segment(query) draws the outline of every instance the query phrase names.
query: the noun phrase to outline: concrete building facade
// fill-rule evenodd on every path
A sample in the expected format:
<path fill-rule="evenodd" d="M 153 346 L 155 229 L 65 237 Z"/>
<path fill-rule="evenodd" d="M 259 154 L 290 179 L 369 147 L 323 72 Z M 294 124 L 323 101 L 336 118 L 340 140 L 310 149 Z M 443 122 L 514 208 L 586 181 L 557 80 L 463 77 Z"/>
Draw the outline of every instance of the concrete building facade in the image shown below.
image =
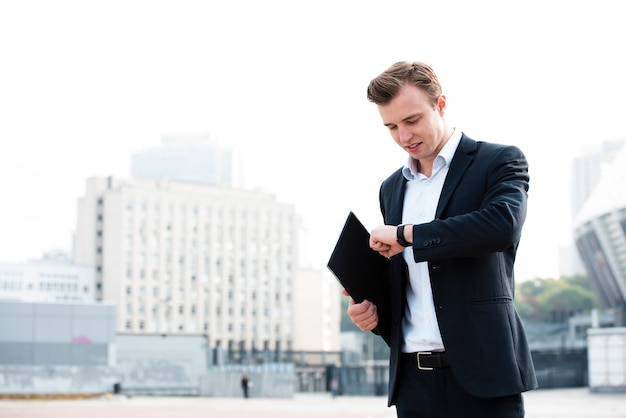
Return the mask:
<path fill-rule="evenodd" d="M 26 263 L 0 263 L 0 300 L 29 301 L 40 301 L 44 302 L 59 301 L 88 302 L 94 300 L 95 271 L 92 266 L 79 266 L 68 261 L 58 260 L 32 260 Z"/>
<path fill-rule="evenodd" d="M 259 352 L 293 350 L 294 330 L 294 277 L 298 262 L 297 236 L 298 226 L 293 205 L 278 202 L 274 196 L 265 193 L 198 184 L 134 179 L 92 178 L 87 180 L 85 195 L 78 201 L 75 254 L 76 263 L 96 266 L 96 299 L 118 304 L 116 332 L 133 334 L 205 335 L 210 346 L 229 355 L 243 357 Z"/>

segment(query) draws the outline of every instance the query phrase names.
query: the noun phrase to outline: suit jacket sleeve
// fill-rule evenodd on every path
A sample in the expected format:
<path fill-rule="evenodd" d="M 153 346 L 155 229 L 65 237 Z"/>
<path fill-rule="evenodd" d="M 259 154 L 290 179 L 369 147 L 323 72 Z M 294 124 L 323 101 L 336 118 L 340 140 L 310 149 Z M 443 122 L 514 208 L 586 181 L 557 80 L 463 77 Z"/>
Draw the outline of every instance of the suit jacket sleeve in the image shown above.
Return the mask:
<path fill-rule="evenodd" d="M 454 175 L 446 180 L 437 211 L 437 219 L 429 223 L 413 226 L 413 249 L 415 262 L 419 262 L 454 257 L 471 257 L 505 250 L 518 244 L 527 210 L 527 193 L 529 186 L 528 166 L 526 159 L 517 147 L 503 147 L 492 151 L 484 153 L 488 160 L 481 155 L 474 159 L 460 177 L 458 172 L 449 171 Z"/>

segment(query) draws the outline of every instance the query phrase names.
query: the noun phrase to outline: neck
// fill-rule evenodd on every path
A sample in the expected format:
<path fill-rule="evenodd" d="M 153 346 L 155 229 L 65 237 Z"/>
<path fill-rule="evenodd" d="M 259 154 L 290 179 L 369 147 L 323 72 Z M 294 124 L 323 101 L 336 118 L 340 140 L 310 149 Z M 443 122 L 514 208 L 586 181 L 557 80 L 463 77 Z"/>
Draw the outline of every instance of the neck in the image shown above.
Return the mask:
<path fill-rule="evenodd" d="M 434 153 L 430 157 L 423 159 L 414 161 L 416 162 L 417 171 L 418 171 L 428 177 L 431 177 L 433 165 L 435 160 L 439 154 L 441 150 L 445 145 L 453 134 L 455 129 L 447 125 L 442 135 L 442 139 L 439 145 Z"/>
<path fill-rule="evenodd" d="M 434 160 L 416 160 L 417 171 L 423 174 L 427 177 L 431 177 Z"/>

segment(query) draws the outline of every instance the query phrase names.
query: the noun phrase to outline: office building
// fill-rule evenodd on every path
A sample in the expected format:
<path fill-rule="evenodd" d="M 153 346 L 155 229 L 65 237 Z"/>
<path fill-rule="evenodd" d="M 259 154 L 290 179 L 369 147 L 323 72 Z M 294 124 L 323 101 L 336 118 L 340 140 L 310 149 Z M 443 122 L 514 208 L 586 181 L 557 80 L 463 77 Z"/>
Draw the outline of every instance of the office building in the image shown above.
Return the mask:
<path fill-rule="evenodd" d="M 615 326 L 626 326 L 626 197 L 623 180 L 626 176 L 626 147 L 624 147 L 617 156 L 600 180 L 598 184 L 578 213 L 574 223 L 575 242 L 579 253 L 584 263 L 586 270 L 604 308 L 615 310 Z"/>
<path fill-rule="evenodd" d="M 66 257 L 57 253 L 44 255 L 41 260 L 30 260 L 26 263 L 0 263 L 0 300 L 40 302 L 90 302 L 94 300 L 95 270 L 91 265 L 75 265 Z"/>
<path fill-rule="evenodd" d="M 605 140 L 598 144 L 589 144 L 584 147 L 582 155 L 574 159 L 572 163 L 570 194 L 571 213 L 572 223 L 587 200 L 607 172 L 626 141 L 625 139 Z M 585 273 L 585 269 L 575 244 L 559 247 L 559 269 L 561 276 L 572 276 Z"/>
<path fill-rule="evenodd" d="M 134 179 L 92 178 L 87 180 L 85 195 L 78 201 L 75 254 L 76 263 L 96 266 L 96 299 L 118 304 L 117 333 L 173 334 L 204 334 L 217 356 L 224 352 L 230 360 L 264 352 L 278 352 L 293 349 L 294 327 L 294 277 L 297 266 L 297 221 L 293 205 L 278 202 L 274 196 L 265 193 L 190 183 Z"/>
<path fill-rule="evenodd" d="M 626 142 L 626 139 L 617 139 L 615 140 L 608 140 L 594 146 L 590 145 L 586 146 L 583 154 L 573 160 L 572 167 L 571 200 L 571 212 L 574 219 L 604 175 L 606 175 L 616 157 Z"/>
<path fill-rule="evenodd" d="M 135 178 L 197 183 L 228 187 L 233 186 L 233 151 L 229 148 L 221 146 L 211 139 L 209 133 L 199 133 L 197 134 L 178 134 L 162 135 L 160 147 L 150 148 L 132 155 L 131 160 L 131 176 Z"/>

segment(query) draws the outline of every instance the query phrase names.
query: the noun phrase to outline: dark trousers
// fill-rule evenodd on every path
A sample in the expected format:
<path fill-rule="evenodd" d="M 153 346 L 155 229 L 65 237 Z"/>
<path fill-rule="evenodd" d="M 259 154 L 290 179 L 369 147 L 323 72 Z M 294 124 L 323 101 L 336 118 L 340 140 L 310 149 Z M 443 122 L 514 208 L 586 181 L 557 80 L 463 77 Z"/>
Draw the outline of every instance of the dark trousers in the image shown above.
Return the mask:
<path fill-rule="evenodd" d="M 511 396 L 495 398 L 479 398 L 470 394 L 461 387 L 453 376 L 450 367 L 437 368 L 427 371 L 418 369 L 416 361 L 409 360 L 402 356 L 396 405 L 398 418 L 524 418 L 524 412 L 523 399 L 521 394 Z"/>

